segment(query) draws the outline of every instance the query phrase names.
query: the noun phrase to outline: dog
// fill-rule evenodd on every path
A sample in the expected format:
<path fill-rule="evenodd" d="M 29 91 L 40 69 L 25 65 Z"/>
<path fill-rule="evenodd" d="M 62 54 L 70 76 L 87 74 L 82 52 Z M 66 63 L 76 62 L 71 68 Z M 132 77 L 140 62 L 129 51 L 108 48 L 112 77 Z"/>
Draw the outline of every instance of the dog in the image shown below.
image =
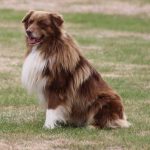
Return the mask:
<path fill-rule="evenodd" d="M 42 11 L 29 11 L 23 19 L 22 22 L 24 24 L 26 35 L 27 52 L 26 53 L 22 71 L 22 83 L 25 88 L 31 93 L 35 93 L 40 101 L 44 102 L 46 107 L 46 117 L 44 125 L 44 128 L 51 129 L 57 127 L 61 124 L 65 124 L 72 125 L 78 127 L 86 126 L 87 127 L 102 128 L 106 128 L 129 127 L 129 123 L 126 118 L 123 105 L 120 96 L 103 80 L 101 76 L 96 70 L 86 59 L 81 53 L 78 46 L 71 36 L 64 30 L 63 25 L 64 21 L 62 16 L 60 14 Z"/>

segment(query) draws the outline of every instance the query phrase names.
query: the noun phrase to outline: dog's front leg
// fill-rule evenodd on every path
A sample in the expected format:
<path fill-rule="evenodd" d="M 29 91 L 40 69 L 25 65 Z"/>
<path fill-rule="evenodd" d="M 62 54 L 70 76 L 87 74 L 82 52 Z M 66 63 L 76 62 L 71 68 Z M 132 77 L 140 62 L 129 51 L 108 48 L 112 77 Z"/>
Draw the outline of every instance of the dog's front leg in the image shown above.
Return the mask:
<path fill-rule="evenodd" d="M 47 129 L 53 129 L 58 126 L 58 123 L 66 123 L 65 115 L 65 111 L 64 107 L 60 106 L 56 107 L 58 108 L 52 109 L 47 109 L 46 112 L 46 118 L 45 123 L 43 127 Z"/>

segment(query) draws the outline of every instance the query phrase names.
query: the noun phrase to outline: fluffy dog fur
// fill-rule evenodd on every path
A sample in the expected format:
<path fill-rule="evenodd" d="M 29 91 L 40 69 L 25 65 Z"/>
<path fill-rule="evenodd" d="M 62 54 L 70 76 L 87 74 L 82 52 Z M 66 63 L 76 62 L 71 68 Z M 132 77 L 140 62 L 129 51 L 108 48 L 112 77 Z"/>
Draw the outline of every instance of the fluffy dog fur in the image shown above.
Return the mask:
<path fill-rule="evenodd" d="M 77 126 L 88 126 L 88 125 L 99 128 L 109 127 L 107 128 L 126 127 L 130 126 L 126 119 L 123 106 L 121 102 L 120 96 L 115 92 L 112 89 L 102 78 L 101 76 L 85 58 L 81 54 L 77 45 L 69 34 L 66 33 L 63 29 L 63 18 L 59 14 L 40 11 L 30 11 L 23 19 L 22 21 L 24 24 L 27 36 L 26 37 L 27 48 L 28 48 L 25 59 L 22 72 L 22 82 L 29 92 L 35 92 L 38 96 L 41 101 L 45 102 L 46 106 L 46 118 L 45 122 L 44 127 L 48 128 L 52 128 L 56 127 L 60 123 L 66 123 L 71 124 Z"/>

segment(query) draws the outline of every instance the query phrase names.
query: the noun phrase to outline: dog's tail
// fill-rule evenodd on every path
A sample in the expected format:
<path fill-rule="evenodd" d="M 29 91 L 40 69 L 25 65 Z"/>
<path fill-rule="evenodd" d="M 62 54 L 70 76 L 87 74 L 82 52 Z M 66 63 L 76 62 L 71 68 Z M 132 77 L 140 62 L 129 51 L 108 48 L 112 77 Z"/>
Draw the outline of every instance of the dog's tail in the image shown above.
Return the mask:
<path fill-rule="evenodd" d="M 108 121 L 106 125 L 106 127 L 111 128 L 127 128 L 131 126 L 131 123 L 128 122 L 127 119 L 126 115 L 124 114 L 122 119 L 112 120 L 114 121 Z"/>

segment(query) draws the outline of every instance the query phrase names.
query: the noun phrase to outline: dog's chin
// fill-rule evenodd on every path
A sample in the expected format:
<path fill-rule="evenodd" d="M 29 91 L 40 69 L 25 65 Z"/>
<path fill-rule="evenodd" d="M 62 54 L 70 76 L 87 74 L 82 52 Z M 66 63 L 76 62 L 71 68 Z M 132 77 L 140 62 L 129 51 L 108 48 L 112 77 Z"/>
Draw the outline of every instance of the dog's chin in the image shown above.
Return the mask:
<path fill-rule="evenodd" d="M 42 43 L 44 39 L 44 36 L 42 36 L 39 38 L 28 36 L 27 39 L 28 44 L 32 46 L 33 45 L 38 45 Z"/>

